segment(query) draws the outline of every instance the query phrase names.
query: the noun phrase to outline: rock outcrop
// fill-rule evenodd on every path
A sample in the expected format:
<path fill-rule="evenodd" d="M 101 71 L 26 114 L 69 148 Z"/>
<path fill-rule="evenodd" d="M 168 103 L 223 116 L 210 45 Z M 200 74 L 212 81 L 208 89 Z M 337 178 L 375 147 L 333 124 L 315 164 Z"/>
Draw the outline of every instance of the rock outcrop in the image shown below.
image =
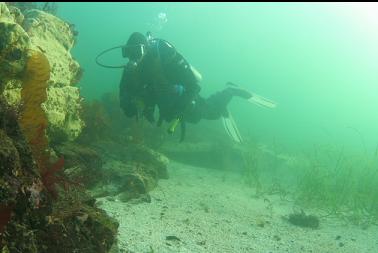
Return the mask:
<path fill-rule="evenodd" d="M 43 105 L 49 124 L 48 128 L 50 141 L 59 142 L 76 139 L 81 133 L 84 123 L 80 117 L 79 113 L 81 108 L 81 98 L 79 92 L 79 88 L 72 86 L 79 81 L 82 74 L 82 70 L 78 62 L 74 60 L 70 52 L 75 42 L 75 33 L 72 29 L 72 26 L 55 16 L 39 10 L 28 10 L 22 14 L 13 7 L 9 10 L 5 4 L 1 2 L 0 7 L 1 12 L 0 21 L 0 35 L 1 39 L 0 44 L 0 91 L 4 89 L 4 94 L 9 104 L 16 105 L 20 105 L 20 92 L 22 85 L 21 77 L 25 68 L 27 56 L 30 50 L 35 50 L 43 52 L 47 57 L 51 67 L 51 74 L 48 84 L 48 99 Z"/>
<path fill-rule="evenodd" d="M 36 165 L 33 161 L 32 153 L 23 136 L 18 124 L 16 112 L 0 96 L 0 231 L 0 252 L 28 252 L 32 253 L 55 252 L 108 252 L 114 243 L 118 225 L 115 221 L 107 216 L 104 211 L 96 208 L 94 204 L 95 200 L 88 196 L 83 192 L 72 187 L 56 200 L 51 195 L 43 185 L 41 176 Z"/>
<path fill-rule="evenodd" d="M 0 253 L 10 253 L 81 252 L 85 253 L 100 252 L 108 252 L 114 243 L 118 227 L 118 223 L 95 205 L 95 199 L 86 194 L 79 184 L 64 176 L 65 163 L 63 157 L 52 163 L 56 158 L 53 151 L 48 146 L 44 127 L 49 126 L 50 141 L 75 139 L 80 132 L 83 124 L 79 117 L 80 99 L 78 89 L 70 86 L 79 79 L 80 67 L 72 58 L 69 52 L 73 45 L 73 36 L 68 24 L 49 14 L 36 10 L 32 10 L 21 13 L 18 9 L 0 2 Z M 95 153 L 85 150 L 81 154 L 86 154 L 90 160 L 97 156 Z M 91 161 L 87 166 L 96 166 L 96 162 Z"/>

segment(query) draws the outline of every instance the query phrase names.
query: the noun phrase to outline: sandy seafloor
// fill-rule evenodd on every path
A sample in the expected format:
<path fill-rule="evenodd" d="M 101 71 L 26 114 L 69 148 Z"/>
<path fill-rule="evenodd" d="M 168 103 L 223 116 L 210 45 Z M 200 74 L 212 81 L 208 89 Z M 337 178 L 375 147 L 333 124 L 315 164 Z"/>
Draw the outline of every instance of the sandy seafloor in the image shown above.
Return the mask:
<path fill-rule="evenodd" d="M 258 198 L 254 196 L 254 190 L 244 185 L 241 176 L 235 173 L 196 167 L 171 162 L 168 168 L 170 179 L 159 181 L 159 186 L 150 193 L 151 203 L 144 202 L 136 204 L 122 202 L 115 198 L 106 197 L 98 199 L 98 205 L 119 221 L 118 248 L 119 252 L 137 253 L 196 252 L 226 253 L 230 252 L 277 253 L 285 252 L 296 253 L 308 252 L 317 253 L 378 253 L 378 227 L 374 226 L 363 228 L 349 224 L 335 218 L 321 218 L 319 229 L 304 228 L 291 225 L 281 217 L 293 212 L 293 204 L 274 195 L 269 195 Z M 175 236 L 168 240 L 167 236 Z"/>

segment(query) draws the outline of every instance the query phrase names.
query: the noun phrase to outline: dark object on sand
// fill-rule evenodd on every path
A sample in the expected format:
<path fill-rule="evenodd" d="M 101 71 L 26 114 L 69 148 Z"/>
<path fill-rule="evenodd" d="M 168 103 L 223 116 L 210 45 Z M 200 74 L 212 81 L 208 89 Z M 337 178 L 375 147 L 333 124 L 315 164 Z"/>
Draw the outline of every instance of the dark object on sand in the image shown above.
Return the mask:
<path fill-rule="evenodd" d="M 181 241 L 179 238 L 173 235 L 174 236 L 166 236 L 166 240 L 175 241 Z"/>
<path fill-rule="evenodd" d="M 294 213 L 289 215 L 288 222 L 292 224 L 297 226 L 304 227 L 314 228 L 314 229 L 319 227 L 319 218 L 313 215 L 306 215 L 304 211 L 302 209 L 301 213 Z"/>

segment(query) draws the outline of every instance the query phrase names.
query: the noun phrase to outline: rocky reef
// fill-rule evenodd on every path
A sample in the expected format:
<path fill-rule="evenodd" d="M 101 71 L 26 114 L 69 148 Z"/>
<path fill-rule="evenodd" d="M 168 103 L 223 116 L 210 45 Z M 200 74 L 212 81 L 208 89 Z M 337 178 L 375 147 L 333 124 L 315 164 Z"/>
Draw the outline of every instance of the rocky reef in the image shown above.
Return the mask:
<path fill-rule="evenodd" d="M 168 160 L 165 156 L 151 149 L 159 145 L 161 134 L 153 128 L 127 119 L 120 110 L 117 94 L 105 94 L 101 101 L 84 102 L 80 96 L 79 89 L 74 85 L 79 82 L 83 71 L 70 52 L 75 43 L 77 33 L 72 25 L 41 9 L 31 9 L 35 5 L 23 4 L 0 3 L 0 200 L 0 249 L 2 253 L 11 252 L 58 252 L 109 252 L 115 244 L 118 223 L 97 206 L 96 197 L 106 196 L 124 201 L 149 201 L 149 192 L 157 186 L 158 180 L 168 178 L 167 168 Z"/>
<path fill-rule="evenodd" d="M 32 9 L 22 12 L 13 6 L 9 6 L 9 10 L 5 3 L 0 3 L 0 34 L 1 38 L 0 47 L 1 52 L 0 59 L 1 66 L 0 73 L 2 77 L 0 90 L 4 90 L 4 94 L 9 104 L 16 105 L 20 105 L 21 101 L 21 97 L 20 93 L 22 85 L 22 80 L 18 78 L 22 75 L 25 68 L 27 58 L 30 50 L 39 51 L 43 53 L 47 58 L 51 67 L 51 74 L 48 82 L 47 99 L 43 106 L 49 122 L 48 128 L 49 134 L 49 139 L 54 142 L 71 141 L 78 137 L 82 130 L 84 123 L 80 117 L 81 99 L 79 92 L 79 88 L 72 85 L 78 83 L 83 72 L 79 64 L 72 56 L 70 51 L 74 45 L 76 32 L 72 29 L 72 25 L 64 21 L 53 15 L 40 10 Z"/>
<path fill-rule="evenodd" d="M 0 207 L 0 249 L 2 253 L 9 252 L 108 252 L 114 243 L 118 224 L 103 211 L 95 206 L 95 200 L 86 193 L 76 177 L 67 175 L 64 157 L 58 158 L 49 143 L 62 141 L 75 139 L 79 135 L 84 124 L 79 116 L 80 100 L 78 88 L 72 86 L 79 78 L 81 71 L 77 62 L 73 60 L 69 52 L 74 42 L 74 37 L 69 25 L 52 15 L 39 10 L 30 10 L 26 9 L 22 12 L 15 7 L 0 3 Z"/>
<path fill-rule="evenodd" d="M 64 181 L 57 180 L 41 175 L 37 166 L 33 161 L 32 153 L 25 139 L 19 126 L 16 111 L 1 98 L 0 103 L 0 194 L 1 201 L 0 206 L 0 244 L 1 252 L 108 252 L 114 242 L 118 224 L 94 205 L 95 201 L 81 190 L 71 185 L 56 199 L 46 186 L 46 182 L 57 187 Z M 60 187 L 58 191 L 64 191 Z M 56 166 L 57 170 L 62 168 Z"/>
<path fill-rule="evenodd" d="M 122 201 L 126 201 L 138 199 L 149 200 L 148 192 L 156 187 L 159 180 L 168 178 L 167 166 L 169 162 L 168 158 L 152 149 L 156 144 L 159 134 L 154 126 L 127 119 L 119 107 L 118 97 L 115 94 L 110 93 L 104 94 L 101 99 L 84 104 L 82 116 L 86 123 L 82 133 L 76 143 L 58 147 L 57 151 L 69 160 L 78 161 L 79 159 L 83 163 L 90 161 L 97 161 L 95 166 L 73 166 L 72 172 L 87 178 L 87 187 L 91 188 L 92 196 L 97 197 L 102 197 L 106 196 L 113 197 L 118 195 Z M 96 175 L 93 180 L 85 175 Z M 101 177 L 102 180 L 95 180 Z"/>

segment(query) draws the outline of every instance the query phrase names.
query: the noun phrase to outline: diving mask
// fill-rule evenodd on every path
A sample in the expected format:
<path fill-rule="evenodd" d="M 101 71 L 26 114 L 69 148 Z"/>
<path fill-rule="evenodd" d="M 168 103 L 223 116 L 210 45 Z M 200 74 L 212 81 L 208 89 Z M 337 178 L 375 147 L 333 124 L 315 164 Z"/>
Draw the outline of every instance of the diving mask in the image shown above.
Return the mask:
<path fill-rule="evenodd" d="M 139 44 L 135 45 L 131 45 L 131 46 L 126 45 L 122 47 L 122 56 L 125 58 L 129 58 L 131 61 L 138 62 L 142 59 L 146 52 L 146 46 L 143 44 Z"/>

